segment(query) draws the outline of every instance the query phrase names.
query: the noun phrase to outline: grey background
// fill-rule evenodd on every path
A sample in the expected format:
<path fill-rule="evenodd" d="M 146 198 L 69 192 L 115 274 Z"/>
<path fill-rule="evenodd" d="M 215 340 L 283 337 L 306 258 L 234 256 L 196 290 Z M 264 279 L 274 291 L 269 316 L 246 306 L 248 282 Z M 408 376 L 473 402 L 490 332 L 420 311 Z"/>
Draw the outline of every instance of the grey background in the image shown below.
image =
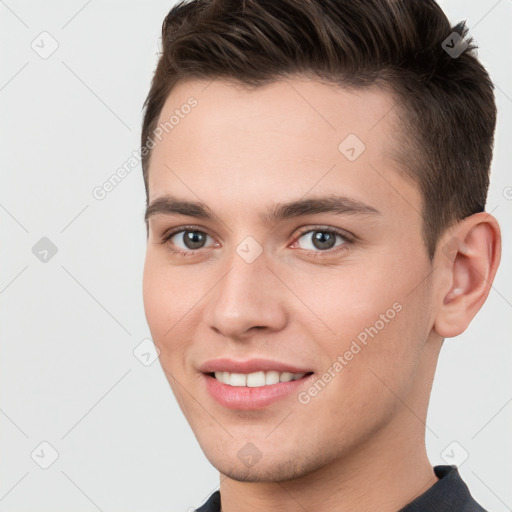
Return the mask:
<path fill-rule="evenodd" d="M 143 217 L 145 197 L 139 164 L 102 200 L 95 199 L 91 191 L 102 184 L 138 150 L 142 107 L 159 51 L 160 28 L 173 1 L 131 2 L 108 0 L 39 1 L 0 0 L 1 31 L 0 120 L 2 185 L 0 189 L 1 252 L 0 297 L 1 354 L 0 365 L 0 511 L 183 511 L 200 505 L 218 486 L 218 474 L 205 458 L 172 395 L 158 362 L 149 365 L 146 345 L 149 335 L 142 304 L 142 273 L 146 243 Z M 487 302 L 465 333 L 444 343 L 427 418 L 427 445 L 432 464 L 461 463 L 460 472 L 480 504 L 496 512 L 511 510 L 512 392 L 510 384 L 512 295 L 511 248 L 512 178 L 510 174 L 512 119 L 511 42 L 512 0 L 482 1 L 447 0 L 440 2 L 453 23 L 465 18 L 480 47 L 479 55 L 495 83 L 499 117 L 488 209 L 500 220 L 504 237 L 502 264 Z M 52 256 L 51 246 L 41 238 L 47 237 L 58 251 Z"/>

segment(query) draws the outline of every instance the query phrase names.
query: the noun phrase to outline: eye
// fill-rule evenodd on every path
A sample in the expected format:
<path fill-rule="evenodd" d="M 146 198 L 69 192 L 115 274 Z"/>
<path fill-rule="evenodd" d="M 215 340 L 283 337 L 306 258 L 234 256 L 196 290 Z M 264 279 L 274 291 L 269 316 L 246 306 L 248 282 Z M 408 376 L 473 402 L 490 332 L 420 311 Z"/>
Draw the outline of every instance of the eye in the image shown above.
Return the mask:
<path fill-rule="evenodd" d="M 208 239 L 214 240 L 212 237 L 203 231 L 193 228 L 183 228 L 182 228 L 169 232 L 163 235 L 161 243 L 169 246 L 169 250 L 173 253 L 177 253 L 184 255 L 194 254 L 198 250 L 205 248 L 205 245 Z"/>
<path fill-rule="evenodd" d="M 329 228 L 317 227 L 318 228 L 306 230 L 301 233 L 296 243 L 303 239 L 305 241 L 298 245 L 306 251 L 318 252 L 336 252 L 339 250 L 345 250 L 354 240 L 345 233 L 333 228 Z"/>
<path fill-rule="evenodd" d="M 315 227 L 314 229 L 310 228 L 301 232 L 293 245 L 298 245 L 302 249 L 316 256 L 323 253 L 331 254 L 346 250 L 354 243 L 354 238 L 342 231 L 333 228 Z M 203 231 L 193 227 L 183 227 L 167 232 L 162 236 L 161 244 L 168 246 L 168 250 L 172 253 L 184 256 L 194 255 L 202 249 L 208 248 L 207 244 L 208 240 L 214 241 L 212 237 Z M 212 246 L 219 246 L 215 242 Z"/>

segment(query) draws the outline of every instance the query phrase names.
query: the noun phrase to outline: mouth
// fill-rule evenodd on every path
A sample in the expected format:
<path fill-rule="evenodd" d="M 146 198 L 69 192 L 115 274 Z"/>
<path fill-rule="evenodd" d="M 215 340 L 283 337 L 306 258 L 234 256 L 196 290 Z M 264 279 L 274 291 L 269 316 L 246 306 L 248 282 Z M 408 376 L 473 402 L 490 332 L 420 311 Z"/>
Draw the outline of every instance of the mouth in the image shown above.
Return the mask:
<path fill-rule="evenodd" d="M 308 385 L 314 373 L 310 372 L 297 373 L 272 371 L 258 371 L 247 374 L 222 371 L 202 373 L 206 390 L 211 397 L 219 404 L 228 409 L 249 411 L 262 409 L 276 402 L 286 398 L 290 399 L 302 388 Z"/>
<path fill-rule="evenodd" d="M 280 372 L 272 370 L 270 371 L 258 371 L 248 374 L 223 371 L 210 372 L 205 375 L 207 375 L 226 385 L 234 387 L 248 387 L 252 388 L 270 386 L 285 382 L 296 381 L 312 374 L 313 372 L 294 373 L 290 372 Z"/>

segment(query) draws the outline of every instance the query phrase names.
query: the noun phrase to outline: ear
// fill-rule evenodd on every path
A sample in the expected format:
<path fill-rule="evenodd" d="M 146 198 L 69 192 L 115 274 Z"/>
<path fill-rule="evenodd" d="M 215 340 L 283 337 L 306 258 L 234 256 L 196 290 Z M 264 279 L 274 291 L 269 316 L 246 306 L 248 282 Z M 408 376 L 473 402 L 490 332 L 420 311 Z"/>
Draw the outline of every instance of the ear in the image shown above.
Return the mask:
<path fill-rule="evenodd" d="M 501 256 L 501 234 L 498 222 L 493 216 L 485 212 L 481 212 L 467 217 L 461 221 L 443 237 L 436 252 L 435 264 L 439 269 L 439 289 L 437 311 L 433 329 L 443 338 L 454 337 L 464 332 L 487 298 L 499 265 Z"/>

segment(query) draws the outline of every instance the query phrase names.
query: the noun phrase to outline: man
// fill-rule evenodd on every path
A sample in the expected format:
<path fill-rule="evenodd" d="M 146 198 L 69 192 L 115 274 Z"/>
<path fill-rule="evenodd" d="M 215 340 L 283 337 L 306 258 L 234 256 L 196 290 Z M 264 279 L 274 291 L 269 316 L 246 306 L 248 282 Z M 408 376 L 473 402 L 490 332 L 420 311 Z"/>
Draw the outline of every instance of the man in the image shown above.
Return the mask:
<path fill-rule="evenodd" d="M 398 511 L 481 511 L 454 466 L 431 466 L 425 449 L 425 419 L 438 356 L 444 339 L 462 334 L 487 298 L 500 261 L 500 230 L 496 219 L 485 211 L 496 115 L 492 83 L 469 45 L 463 23 L 452 28 L 440 8 L 432 0 L 279 0 L 213 1 L 199 0 L 175 5 L 163 23 L 163 49 L 146 103 L 142 135 L 143 170 L 147 196 L 148 240 L 143 289 L 146 316 L 167 379 L 208 460 L 220 473 L 220 488 L 199 511 Z"/>

